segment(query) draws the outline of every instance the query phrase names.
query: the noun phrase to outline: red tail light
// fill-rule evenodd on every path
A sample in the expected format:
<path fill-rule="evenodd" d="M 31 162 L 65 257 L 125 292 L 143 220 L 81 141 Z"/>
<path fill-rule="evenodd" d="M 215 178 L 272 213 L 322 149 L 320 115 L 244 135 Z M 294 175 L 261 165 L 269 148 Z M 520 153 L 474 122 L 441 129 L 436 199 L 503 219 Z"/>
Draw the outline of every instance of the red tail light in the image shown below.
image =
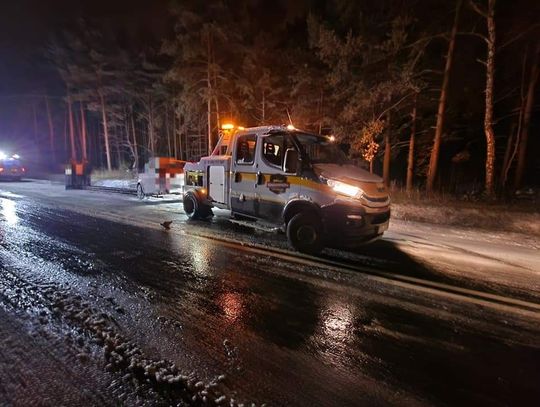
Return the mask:
<path fill-rule="evenodd" d="M 25 172 L 26 171 L 24 167 L 22 167 L 21 170 L 23 172 Z"/>
<path fill-rule="evenodd" d="M 2 167 L 0 167 L 0 172 L 3 172 L 4 170 L 4 168 Z"/>

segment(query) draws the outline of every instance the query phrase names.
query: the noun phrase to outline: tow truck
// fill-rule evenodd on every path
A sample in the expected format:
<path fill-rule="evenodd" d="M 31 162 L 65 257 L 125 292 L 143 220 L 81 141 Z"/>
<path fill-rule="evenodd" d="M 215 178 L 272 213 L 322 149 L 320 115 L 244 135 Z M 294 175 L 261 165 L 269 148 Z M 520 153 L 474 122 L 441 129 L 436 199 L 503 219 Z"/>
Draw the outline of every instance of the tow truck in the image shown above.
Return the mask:
<path fill-rule="evenodd" d="M 213 216 L 212 207 L 228 210 L 233 221 L 258 227 L 285 232 L 290 245 L 298 251 L 310 254 L 317 254 L 325 247 L 353 248 L 381 237 L 388 227 L 390 216 L 390 196 L 380 177 L 349 163 L 345 154 L 335 142 L 334 137 L 314 134 L 297 129 L 291 125 L 246 128 L 229 126 L 223 133 L 212 154 L 195 163 L 186 163 L 184 167 L 184 189 L 183 206 L 188 218 L 203 219 Z"/>

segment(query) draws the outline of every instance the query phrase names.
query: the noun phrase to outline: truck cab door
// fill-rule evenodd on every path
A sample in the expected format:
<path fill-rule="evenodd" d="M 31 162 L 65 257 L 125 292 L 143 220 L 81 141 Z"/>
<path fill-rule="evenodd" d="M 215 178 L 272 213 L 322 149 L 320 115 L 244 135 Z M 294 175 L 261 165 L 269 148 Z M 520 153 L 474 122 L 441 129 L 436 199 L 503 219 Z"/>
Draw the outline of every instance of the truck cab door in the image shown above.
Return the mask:
<path fill-rule="evenodd" d="M 296 173 L 288 173 L 283 166 L 287 149 L 295 148 L 289 135 L 285 133 L 276 133 L 262 136 L 260 139 L 259 157 L 259 172 L 262 179 L 258 189 L 259 197 L 259 204 L 256 209 L 256 216 L 273 223 L 279 224 L 283 221 L 282 217 L 283 209 L 288 202 L 293 199 L 298 198 L 300 191 L 299 178 Z"/>
<path fill-rule="evenodd" d="M 256 134 L 246 134 L 236 137 L 232 158 L 232 171 L 230 199 L 231 212 L 253 217 L 257 217 L 258 193 L 258 173 L 256 155 L 258 138 Z"/>

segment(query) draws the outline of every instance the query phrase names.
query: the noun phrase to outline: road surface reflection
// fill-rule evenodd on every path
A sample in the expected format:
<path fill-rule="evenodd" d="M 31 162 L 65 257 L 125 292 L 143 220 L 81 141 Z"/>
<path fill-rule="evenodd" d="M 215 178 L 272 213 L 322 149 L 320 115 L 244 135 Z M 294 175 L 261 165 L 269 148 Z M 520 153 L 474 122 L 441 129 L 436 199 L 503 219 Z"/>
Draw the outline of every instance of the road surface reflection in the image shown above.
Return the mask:
<path fill-rule="evenodd" d="M 1 214 L 3 218 L 8 225 L 12 226 L 17 224 L 19 219 L 17 214 L 16 207 L 16 202 L 12 200 L 1 198 Z"/>

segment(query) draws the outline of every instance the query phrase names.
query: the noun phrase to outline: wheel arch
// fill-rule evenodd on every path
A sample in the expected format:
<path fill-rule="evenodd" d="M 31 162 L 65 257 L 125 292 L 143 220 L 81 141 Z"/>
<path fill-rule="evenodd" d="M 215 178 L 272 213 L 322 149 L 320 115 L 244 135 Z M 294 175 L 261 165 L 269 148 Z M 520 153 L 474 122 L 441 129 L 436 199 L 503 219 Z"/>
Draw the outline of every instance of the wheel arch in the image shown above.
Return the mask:
<path fill-rule="evenodd" d="M 201 191 L 206 189 L 205 188 L 189 188 L 191 189 L 184 191 L 184 195 L 192 194 L 200 203 L 204 203 L 208 204 L 209 203 L 205 202 L 207 200 L 207 196 L 205 192 Z"/>
<path fill-rule="evenodd" d="M 287 203 L 283 210 L 282 217 L 285 225 L 297 214 L 301 212 L 310 212 L 319 217 L 321 214 L 321 210 L 319 206 L 312 202 L 305 200 L 301 199 L 297 199 L 291 201 Z"/>

